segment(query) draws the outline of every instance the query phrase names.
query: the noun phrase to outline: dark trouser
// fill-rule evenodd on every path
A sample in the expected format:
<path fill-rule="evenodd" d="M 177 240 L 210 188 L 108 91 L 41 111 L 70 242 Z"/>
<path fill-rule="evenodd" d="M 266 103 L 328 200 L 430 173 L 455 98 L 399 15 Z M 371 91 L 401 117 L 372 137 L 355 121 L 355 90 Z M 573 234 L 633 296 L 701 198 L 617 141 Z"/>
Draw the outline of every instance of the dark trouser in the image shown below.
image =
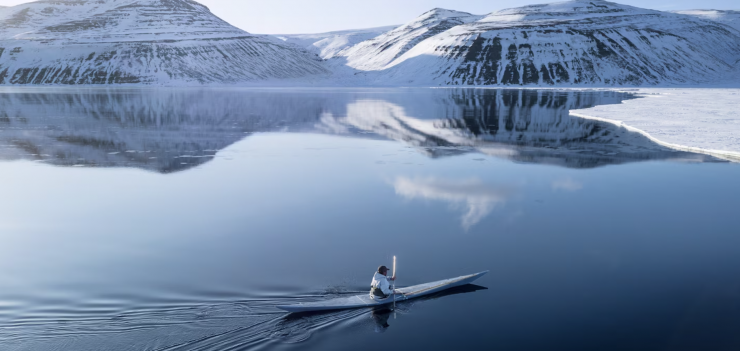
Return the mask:
<path fill-rule="evenodd" d="M 390 296 L 385 294 L 379 288 L 371 287 L 371 293 L 373 296 L 381 298 L 386 298 Z"/>

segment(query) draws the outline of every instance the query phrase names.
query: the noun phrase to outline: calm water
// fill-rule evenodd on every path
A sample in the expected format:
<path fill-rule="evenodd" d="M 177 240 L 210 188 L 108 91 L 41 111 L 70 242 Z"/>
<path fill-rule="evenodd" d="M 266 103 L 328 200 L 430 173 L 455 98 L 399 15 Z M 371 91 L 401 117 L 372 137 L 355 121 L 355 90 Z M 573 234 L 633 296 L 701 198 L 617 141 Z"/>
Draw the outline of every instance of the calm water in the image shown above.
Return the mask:
<path fill-rule="evenodd" d="M 568 110 L 632 99 L 625 93 L 519 90 L 417 89 L 363 90 L 114 89 L 62 90 L 43 89 L 0 91 L 0 350 L 375 350 L 381 349 L 620 350 L 736 350 L 740 345 L 740 185 L 740 166 L 703 155 L 670 151 L 615 126 L 568 116 Z M 395 312 L 362 309 L 319 314 L 288 315 L 273 306 L 365 293 L 376 266 L 391 263 L 391 256 L 398 255 L 398 285 L 411 285 L 486 270 L 492 271 L 474 284 L 421 300 L 399 304 Z"/>

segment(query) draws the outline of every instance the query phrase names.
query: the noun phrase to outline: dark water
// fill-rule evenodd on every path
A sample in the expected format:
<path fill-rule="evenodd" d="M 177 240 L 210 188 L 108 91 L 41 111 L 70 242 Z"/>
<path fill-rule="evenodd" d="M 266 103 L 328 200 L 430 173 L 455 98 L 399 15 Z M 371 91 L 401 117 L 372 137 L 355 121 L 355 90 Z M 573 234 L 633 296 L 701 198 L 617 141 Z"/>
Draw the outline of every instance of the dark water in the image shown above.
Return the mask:
<path fill-rule="evenodd" d="M 4 90 L 0 95 L 0 309 L 0 350 L 376 350 L 380 349 L 623 350 L 736 350 L 740 345 L 740 237 L 738 213 L 740 167 L 709 156 L 671 151 L 613 125 L 568 116 L 568 110 L 632 99 L 627 93 L 519 90 L 404 89 L 382 90 L 241 90 L 233 89 Z M 366 293 L 375 267 L 390 264 L 393 254 L 399 257 L 398 285 L 412 285 L 490 269 L 490 273 L 474 284 L 416 301 L 399 304 L 395 312 L 365 309 L 289 316 L 273 306 Z"/>

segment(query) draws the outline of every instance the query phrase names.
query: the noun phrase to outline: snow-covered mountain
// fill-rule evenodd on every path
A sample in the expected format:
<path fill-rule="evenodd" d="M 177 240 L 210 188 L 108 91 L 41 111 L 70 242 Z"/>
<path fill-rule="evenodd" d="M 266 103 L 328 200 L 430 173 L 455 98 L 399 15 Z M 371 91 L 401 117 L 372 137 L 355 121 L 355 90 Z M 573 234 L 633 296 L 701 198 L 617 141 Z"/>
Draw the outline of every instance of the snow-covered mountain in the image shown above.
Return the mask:
<path fill-rule="evenodd" d="M 423 14 L 414 20 L 408 23 L 387 32 L 373 39 L 358 44 L 339 54 L 347 58 L 347 65 L 353 68 L 361 70 L 382 70 L 399 57 L 426 39 L 446 31 L 456 26 L 474 21 L 481 18 L 481 16 L 475 16 L 469 13 L 436 8 Z"/>
<path fill-rule="evenodd" d="M 395 30 L 342 52 L 335 60 L 345 60 L 349 66 L 367 73 L 365 77 L 370 84 L 455 85 L 634 85 L 672 83 L 700 83 L 713 82 L 726 76 L 740 56 L 740 34 L 716 22 L 686 15 L 649 10 L 603 1 L 576 0 L 567 2 L 528 6 L 498 11 L 480 17 L 462 13 L 436 9 Z"/>
<path fill-rule="evenodd" d="M 718 22 L 727 25 L 736 29 L 740 32 L 740 11 L 728 10 L 684 10 L 682 11 L 674 11 L 674 13 L 682 14 L 686 15 L 695 16 L 701 18 Z"/>
<path fill-rule="evenodd" d="M 383 27 L 329 32 L 325 33 L 309 34 L 287 34 L 275 35 L 277 38 L 289 43 L 294 44 L 318 55 L 323 59 L 327 59 L 338 55 L 344 50 L 364 41 L 374 38 L 388 31 L 395 29 L 398 26 L 385 26 Z"/>
<path fill-rule="evenodd" d="M 731 11 L 694 11 L 675 13 L 649 10 L 598 0 L 580 0 L 507 9 L 480 16 L 451 10 L 434 9 L 401 26 L 303 35 L 253 35 L 232 26 L 215 16 L 204 6 L 192 0 L 42 0 L 0 9 L 0 84 L 163 84 L 167 85 L 246 84 L 373 86 L 511 85 L 605 86 L 716 83 L 738 75 L 740 56 L 740 32 L 737 28 L 738 13 Z"/>
<path fill-rule="evenodd" d="M 232 26 L 215 16 L 204 6 L 192 0 L 42 0 L 12 7 L 0 8 L 0 84 L 82 84 L 127 83 L 224 83 L 314 76 L 328 73 L 315 56 L 268 36 L 253 35 Z"/>

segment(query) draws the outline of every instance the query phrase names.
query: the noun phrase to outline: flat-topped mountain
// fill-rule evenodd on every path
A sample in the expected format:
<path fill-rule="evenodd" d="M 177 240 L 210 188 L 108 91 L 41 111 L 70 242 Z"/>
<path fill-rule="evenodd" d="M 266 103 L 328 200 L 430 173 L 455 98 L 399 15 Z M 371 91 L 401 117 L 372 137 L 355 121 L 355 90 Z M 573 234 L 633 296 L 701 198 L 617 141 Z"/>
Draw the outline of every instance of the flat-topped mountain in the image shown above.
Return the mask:
<path fill-rule="evenodd" d="M 327 73 L 315 56 L 268 36 L 253 35 L 230 25 L 214 15 L 204 6 L 194 1 L 188 0 L 44 0 L 0 9 L 0 84 L 82 84 L 147 83 L 162 84 L 225 83 L 322 75 Z"/>
<path fill-rule="evenodd" d="M 245 32 L 234 27 L 210 13 L 208 8 L 194 1 L 186 0 L 161 0 L 157 1 L 127 0 L 89 1 L 83 0 L 42 0 L 4 9 L 2 14 L 4 18 L 0 26 L 0 33 L 4 39 L 63 40 L 76 43 L 87 42 L 154 39 L 159 40 L 174 40 L 186 38 L 216 38 L 245 36 Z"/>

